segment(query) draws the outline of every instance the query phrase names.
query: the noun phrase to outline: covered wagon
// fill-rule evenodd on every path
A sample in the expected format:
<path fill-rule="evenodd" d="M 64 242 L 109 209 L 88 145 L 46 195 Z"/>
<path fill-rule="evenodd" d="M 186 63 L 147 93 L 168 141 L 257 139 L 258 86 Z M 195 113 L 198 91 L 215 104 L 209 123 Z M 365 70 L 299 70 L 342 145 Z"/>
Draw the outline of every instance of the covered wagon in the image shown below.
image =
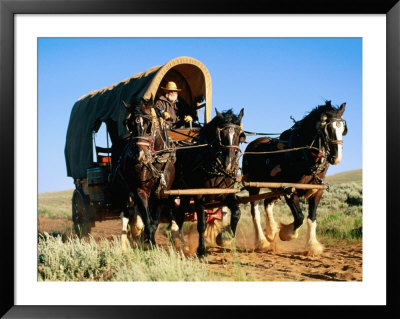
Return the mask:
<path fill-rule="evenodd" d="M 72 201 L 72 215 L 75 228 L 79 234 L 87 234 L 96 221 L 119 217 L 119 211 L 113 211 L 108 204 L 104 190 L 110 178 L 111 166 L 111 147 L 100 147 L 93 145 L 93 136 L 104 122 L 112 144 L 119 137 L 129 133 L 123 123 L 127 116 L 128 112 L 124 104 L 132 103 L 142 98 L 146 100 L 151 99 L 157 100 L 162 94 L 162 88 L 169 81 L 174 81 L 182 90 L 180 96 L 191 107 L 197 111 L 204 107 L 204 123 L 210 122 L 211 116 L 211 105 L 212 101 L 211 78 L 207 68 L 199 61 L 190 57 L 178 57 L 162 65 L 152 67 L 146 70 L 120 82 L 98 90 L 93 91 L 82 97 L 75 103 L 72 109 L 66 137 L 65 156 L 67 171 L 67 175 L 73 178 L 75 186 Z M 171 130 L 168 134 L 173 140 L 189 138 L 196 135 L 198 128 Z"/>

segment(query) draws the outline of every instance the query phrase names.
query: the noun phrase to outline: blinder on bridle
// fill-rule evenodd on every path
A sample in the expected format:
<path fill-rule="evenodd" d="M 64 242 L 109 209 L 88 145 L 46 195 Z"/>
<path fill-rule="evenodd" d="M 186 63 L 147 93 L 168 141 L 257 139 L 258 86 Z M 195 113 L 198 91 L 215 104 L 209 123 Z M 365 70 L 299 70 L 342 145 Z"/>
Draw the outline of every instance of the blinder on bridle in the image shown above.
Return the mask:
<path fill-rule="evenodd" d="M 132 138 L 136 139 L 136 146 L 144 146 L 150 148 L 152 145 L 155 125 L 154 120 L 154 116 L 149 114 L 136 114 L 132 120 L 131 119 L 132 113 L 130 113 L 127 118 L 124 122 L 126 129 L 132 134 Z M 138 128 L 135 133 L 135 126 Z M 133 135 L 136 133 L 138 135 Z"/>
<path fill-rule="evenodd" d="M 141 134 L 146 135 L 152 135 L 153 125 L 153 116 L 149 115 L 138 115 L 135 119 L 136 124 L 139 125 L 140 125 L 141 133 Z M 145 129 L 144 123 L 146 122 L 147 126 Z"/>
<path fill-rule="evenodd" d="M 217 128 L 217 134 L 218 138 L 219 146 L 223 148 L 234 149 L 240 151 L 239 144 L 240 143 L 244 142 L 245 138 L 244 134 L 241 132 L 242 130 L 240 125 L 229 123 L 220 128 Z M 233 145 L 234 143 L 233 138 L 232 141 L 228 144 L 230 145 L 225 145 L 222 141 L 227 130 L 228 130 L 228 135 L 230 130 L 234 130 L 239 133 L 239 138 L 238 145 Z"/>
<path fill-rule="evenodd" d="M 333 127 L 333 125 L 335 125 L 339 128 L 342 124 L 344 127 L 344 131 L 343 129 L 342 137 L 346 135 L 348 130 L 346 121 L 341 118 L 330 118 L 328 121 L 326 115 L 321 116 L 321 121 L 317 123 L 317 128 L 323 132 L 324 132 L 323 136 L 328 144 L 341 144 L 344 142 L 341 140 L 337 140 L 331 139 L 328 129 Z"/>

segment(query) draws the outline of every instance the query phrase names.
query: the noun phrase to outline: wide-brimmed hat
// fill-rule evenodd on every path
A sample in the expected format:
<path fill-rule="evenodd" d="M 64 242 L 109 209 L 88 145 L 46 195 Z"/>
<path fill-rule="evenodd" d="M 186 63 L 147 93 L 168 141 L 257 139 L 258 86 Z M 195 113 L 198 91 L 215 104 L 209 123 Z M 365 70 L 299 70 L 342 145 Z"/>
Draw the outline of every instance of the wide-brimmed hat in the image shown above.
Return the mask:
<path fill-rule="evenodd" d="M 181 89 L 178 89 L 176 83 L 172 81 L 171 81 L 167 82 L 167 83 L 166 87 L 161 87 L 161 89 L 168 91 L 181 91 Z"/>

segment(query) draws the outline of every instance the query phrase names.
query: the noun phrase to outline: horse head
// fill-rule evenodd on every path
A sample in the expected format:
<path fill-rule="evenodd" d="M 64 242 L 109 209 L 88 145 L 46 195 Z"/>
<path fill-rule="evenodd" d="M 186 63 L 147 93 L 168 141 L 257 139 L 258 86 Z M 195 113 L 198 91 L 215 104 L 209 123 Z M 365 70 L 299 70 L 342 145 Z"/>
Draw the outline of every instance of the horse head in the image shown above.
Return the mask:
<path fill-rule="evenodd" d="M 239 115 L 235 115 L 231 110 L 221 113 L 216 109 L 215 125 L 215 129 L 214 133 L 216 137 L 213 141 L 217 141 L 214 144 L 218 150 L 220 155 L 219 161 L 220 160 L 225 171 L 230 174 L 236 174 L 238 169 L 240 153 L 239 143 L 242 142 L 241 138 L 243 135 L 241 124 L 241 120 L 244 113 L 244 109 L 241 109 Z"/>
<path fill-rule="evenodd" d="M 325 106 L 319 107 L 319 118 L 317 119 L 316 126 L 317 131 L 324 141 L 326 145 L 328 152 L 327 160 L 331 164 L 335 165 L 341 162 L 342 158 L 342 150 L 343 138 L 347 133 L 347 125 L 345 120 L 343 120 L 343 114 L 345 110 L 346 103 L 341 104 L 341 106 L 337 108 L 332 106 L 330 101 L 326 101 Z"/>
<path fill-rule="evenodd" d="M 153 150 L 154 146 L 155 135 L 158 123 L 156 114 L 153 106 L 153 102 L 152 98 L 147 100 L 141 98 L 133 108 L 125 103 L 125 106 L 130 109 L 130 113 L 124 123 L 126 127 L 131 134 L 131 138 L 135 140 L 135 149 L 134 154 L 139 162 L 145 162 L 150 160 L 150 154 Z"/>

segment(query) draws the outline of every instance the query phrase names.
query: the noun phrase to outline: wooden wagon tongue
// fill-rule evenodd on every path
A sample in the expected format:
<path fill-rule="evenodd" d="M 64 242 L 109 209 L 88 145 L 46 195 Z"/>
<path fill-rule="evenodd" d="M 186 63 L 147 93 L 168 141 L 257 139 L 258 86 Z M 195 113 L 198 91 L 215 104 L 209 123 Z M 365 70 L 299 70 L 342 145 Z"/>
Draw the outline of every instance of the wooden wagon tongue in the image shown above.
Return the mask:
<path fill-rule="evenodd" d="M 291 189 L 293 192 L 296 188 L 299 189 L 306 189 L 311 190 L 322 189 L 326 189 L 329 187 L 326 185 L 304 184 L 294 183 L 286 183 L 264 182 L 243 182 L 244 187 L 268 188 L 274 189 L 272 192 L 264 193 L 248 196 L 237 196 L 238 201 L 243 204 L 260 200 L 277 197 L 284 195 L 285 191 L 282 189 Z"/>
<path fill-rule="evenodd" d="M 244 203 L 243 204 L 254 201 L 269 198 L 278 197 L 284 194 L 283 189 L 302 189 L 309 190 L 322 189 L 326 189 L 329 187 L 326 185 L 306 184 L 292 183 L 260 182 L 243 182 L 244 187 L 270 188 L 274 191 L 266 193 L 248 196 L 236 196 L 240 203 Z M 163 198 L 164 197 L 182 195 L 200 195 L 235 194 L 241 191 L 240 189 L 221 189 L 205 188 L 203 189 L 188 189 L 166 190 L 162 193 Z M 224 206 L 220 203 L 214 202 L 206 205 L 209 208 L 220 207 Z"/>
<path fill-rule="evenodd" d="M 208 188 L 204 188 L 202 189 L 185 189 L 169 190 L 165 190 L 163 193 L 164 196 L 177 195 L 203 195 L 222 194 L 233 194 L 241 191 L 238 189 L 234 189 Z"/>
<path fill-rule="evenodd" d="M 326 189 L 329 187 L 326 185 L 306 184 L 292 183 L 288 183 L 280 182 L 282 183 L 270 182 L 243 182 L 243 185 L 246 187 L 268 188 L 286 188 L 307 189 Z"/>

